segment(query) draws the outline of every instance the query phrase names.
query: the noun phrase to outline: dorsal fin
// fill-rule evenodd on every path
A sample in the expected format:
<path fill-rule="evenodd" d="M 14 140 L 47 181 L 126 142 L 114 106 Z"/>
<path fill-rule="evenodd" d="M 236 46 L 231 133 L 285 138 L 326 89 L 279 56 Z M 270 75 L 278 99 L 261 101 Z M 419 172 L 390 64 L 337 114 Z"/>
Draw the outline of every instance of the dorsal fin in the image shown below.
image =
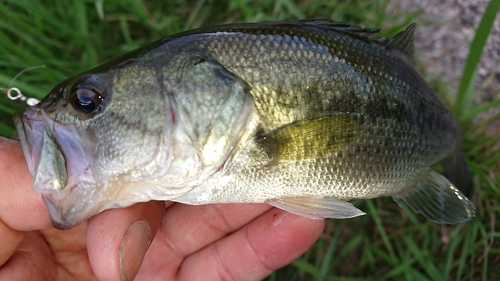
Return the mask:
<path fill-rule="evenodd" d="M 392 38 L 388 40 L 388 44 L 394 48 L 402 52 L 409 58 L 412 63 L 414 63 L 414 45 L 413 41 L 414 37 L 414 33 L 416 28 L 416 24 L 412 22 L 412 24 Z"/>
<path fill-rule="evenodd" d="M 314 26 L 325 29 L 331 29 L 359 37 L 364 37 L 369 39 L 376 40 L 387 43 L 392 47 L 400 51 L 413 63 L 414 61 L 414 46 L 413 41 L 416 24 L 413 23 L 392 38 L 386 37 L 379 38 L 379 28 L 363 28 L 345 23 L 322 19 L 304 19 L 302 20 L 292 21 L 294 22 L 307 25 Z"/>
<path fill-rule="evenodd" d="M 294 22 L 324 28 L 331 29 L 342 32 L 357 36 L 366 37 L 372 39 L 378 38 L 380 29 L 368 28 L 363 28 L 358 26 L 340 22 L 337 22 L 325 19 L 301 19 L 303 20 L 291 21 Z"/>

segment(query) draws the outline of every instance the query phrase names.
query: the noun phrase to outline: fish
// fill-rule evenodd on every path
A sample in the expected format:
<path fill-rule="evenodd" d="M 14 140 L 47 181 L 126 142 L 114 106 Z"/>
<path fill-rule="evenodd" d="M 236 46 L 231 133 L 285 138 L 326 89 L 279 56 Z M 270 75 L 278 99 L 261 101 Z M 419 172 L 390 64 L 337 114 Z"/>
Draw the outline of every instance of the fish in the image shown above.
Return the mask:
<path fill-rule="evenodd" d="M 235 24 L 203 28 L 172 35 L 61 82 L 36 106 L 14 113 L 16 128 L 33 181 L 33 189 L 42 195 L 54 227 L 61 229 L 72 228 L 106 209 L 119 208 L 151 200 L 167 200 L 192 205 L 226 203 L 266 203 L 289 212 L 314 219 L 332 218 L 345 219 L 366 214 L 348 201 L 353 200 L 391 196 L 400 205 L 405 205 L 437 224 L 454 224 L 468 221 L 475 216 L 474 204 L 461 192 L 471 184 L 466 175 L 454 175 L 461 181 L 453 183 L 433 168 L 442 163 L 446 174 L 467 173 L 459 123 L 415 68 L 413 40 L 416 25 L 412 24 L 393 37 L 379 37 L 379 30 L 321 19 L 281 22 Z"/>

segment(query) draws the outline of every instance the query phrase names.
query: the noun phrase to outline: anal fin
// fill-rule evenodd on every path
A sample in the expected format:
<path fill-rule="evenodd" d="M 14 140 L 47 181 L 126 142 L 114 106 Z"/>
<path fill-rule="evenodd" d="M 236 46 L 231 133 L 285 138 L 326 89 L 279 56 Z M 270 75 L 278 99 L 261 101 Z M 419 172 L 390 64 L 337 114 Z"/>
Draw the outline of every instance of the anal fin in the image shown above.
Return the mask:
<path fill-rule="evenodd" d="M 399 194 L 393 196 L 394 199 L 400 206 L 403 201 L 414 211 L 423 215 L 431 221 L 441 224 L 454 224 L 470 220 L 475 216 L 474 204 L 443 176 L 432 170 L 426 179 L 415 186 Z"/>
<path fill-rule="evenodd" d="M 319 198 L 301 197 L 286 197 L 284 198 L 279 198 L 266 201 L 266 203 L 294 214 L 300 215 L 308 218 L 315 219 L 333 218 L 340 219 L 352 218 L 358 216 L 366 214 L 361 211 L 348 202 L 342 201 L 334 197 L 323 197 Z"/>

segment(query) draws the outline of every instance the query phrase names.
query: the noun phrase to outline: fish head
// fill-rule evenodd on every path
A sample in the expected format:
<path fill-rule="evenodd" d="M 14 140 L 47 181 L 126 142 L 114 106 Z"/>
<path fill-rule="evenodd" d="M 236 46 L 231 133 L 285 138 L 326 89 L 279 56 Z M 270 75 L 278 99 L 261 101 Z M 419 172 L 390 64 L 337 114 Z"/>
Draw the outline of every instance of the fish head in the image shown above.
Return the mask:
<path fill-rule="evenodd" d="M 75 226 L 105 209 L 128 206 L 134 203 L 149 200 L 148 192 L 140 189 L 150 187 L 149 180 L 167 172 L 171 152 L 168 148 L 172 123 L 172 115 L 164 105 L 168 102 L 162 97 L 154 70 L 142 67 L 129 67 L 128 70 L 109 72 L 101 74 L 83 74 L 67 80 L 56 86 L 38 105 L 16 112 L 14 116 L 17 131 L 29 169 L 33 177 L 33 189 L 41 194 L 49 212 L 53 224 L 56 228 L 65 229 Z M 146 92 L 155 92 L 146 98 L 142 94 Z"/>

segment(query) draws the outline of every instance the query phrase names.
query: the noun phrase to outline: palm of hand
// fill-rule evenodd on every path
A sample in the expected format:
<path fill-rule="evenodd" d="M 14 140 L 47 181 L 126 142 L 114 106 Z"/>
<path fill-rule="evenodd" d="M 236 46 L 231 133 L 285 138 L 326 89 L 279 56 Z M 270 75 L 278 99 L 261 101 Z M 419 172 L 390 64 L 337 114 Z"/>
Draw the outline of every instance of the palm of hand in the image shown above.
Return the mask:
<path fill-rule="evenodd" d="M 49 229 L 41 231 L 33 231 L 26 233 L 23 240 L 9 260 L 2 267 L 0 273 L 0 279 L 5 280 L 98 280 L 92 273 L 92 271 L 87 254 L 85 235 L 85 231 L 86 225 L 81 225 L 67 232 L 54 229 Z"/>

